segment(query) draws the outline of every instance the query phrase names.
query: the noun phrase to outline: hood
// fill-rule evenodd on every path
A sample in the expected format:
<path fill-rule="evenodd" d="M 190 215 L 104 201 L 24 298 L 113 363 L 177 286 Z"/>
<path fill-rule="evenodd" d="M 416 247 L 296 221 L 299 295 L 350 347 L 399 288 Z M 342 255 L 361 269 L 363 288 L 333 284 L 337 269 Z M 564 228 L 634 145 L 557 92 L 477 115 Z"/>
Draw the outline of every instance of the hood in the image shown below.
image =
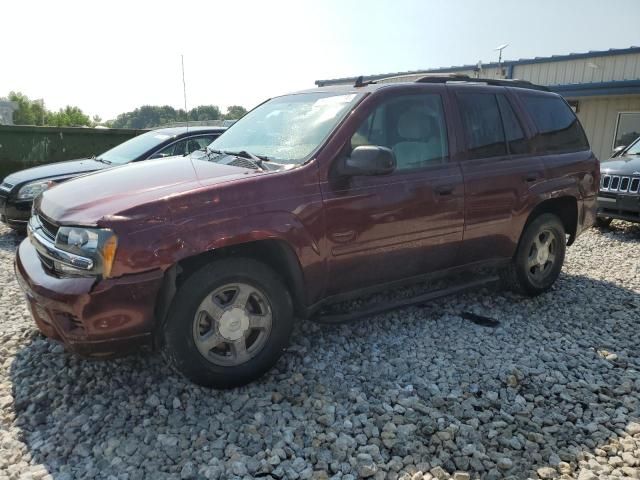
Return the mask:
<path fill-rule="evenodd" d="M 173 196 L 212 185 L 246 177 L 251 170 L 180 156 L 135 163 L 108 169 L 65 182 L 46 191 L 37 200 L 38 207 L 42 213 L 54 221 L 62 224 L 95 225 L 101 220 L 115 217 L 149 203 L 168 199 Z M 167 211 L 164 203 L 159 211 L 149 212 L 149 215 L 158 215 Z"/>
<path fill-rule="evenodd" d="M 601 163 L 600 169 L 602 174 L 636 175 L 640 176 L 640 155 L 628 155 L 617 157 Z"/>
<path fill-rule="evenodd" d="M 43 165 L 19 171 L 11 174 L 5 177 L 4 181 L 13 185 L 17 185 L 23 183 L 48 178 L 78 175 L 103 169 L 110 166 L 92 159 L 79 159 Z"/>

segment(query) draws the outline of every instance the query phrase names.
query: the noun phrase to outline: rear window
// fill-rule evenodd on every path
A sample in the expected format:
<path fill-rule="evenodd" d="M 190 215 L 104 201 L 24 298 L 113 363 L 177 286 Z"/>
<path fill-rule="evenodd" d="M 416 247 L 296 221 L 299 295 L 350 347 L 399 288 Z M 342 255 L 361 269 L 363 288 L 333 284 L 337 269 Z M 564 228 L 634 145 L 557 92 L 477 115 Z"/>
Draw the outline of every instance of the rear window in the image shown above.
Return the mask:
<path fill-rule="evenodd" d="M 569 152 L 589 150 L 588 142 L 583 130 L 574 113 L 564 100 L 558 97 L 544 95 L 522 94 L 521 97 L 525 107 L 532 118 L 538 130 L 538 134 L 534 140 L 537 151 L 546 152 Z"/>

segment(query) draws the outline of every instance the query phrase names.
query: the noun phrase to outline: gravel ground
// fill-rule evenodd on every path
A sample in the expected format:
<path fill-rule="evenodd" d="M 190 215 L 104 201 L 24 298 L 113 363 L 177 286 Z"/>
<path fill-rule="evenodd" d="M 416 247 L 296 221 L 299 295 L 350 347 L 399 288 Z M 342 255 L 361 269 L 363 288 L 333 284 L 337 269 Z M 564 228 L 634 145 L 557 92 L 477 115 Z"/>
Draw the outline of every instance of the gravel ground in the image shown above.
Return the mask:
<path fill-rule="evenodd" d="M 233 478 L 319 479 L 390 478 L 414 479 L 449 478 L 640 478 L 640 226 L 614 222 L 613 232 L 589 231 L 569 251 L 563 274 L 552 291 L 533 300 L 506 293 L 482 290 L 434 302 L 426 307 L 404 309 L 341 326 L 321 326 L 304 321 L 295 332 L 290 349 L 266 378 L 235 391 L 210 391 L 194 386 L 167 369 L 159 355 L 142 355 L 107 361 L 89 361 L 64 353 L 62 347 L 39 336 L 30 320 L 11 267 L 18 237 L 0 228 L 0 478 L 228 479 Z M 492 329 L 462 318 L 464 311 L 489 316 L 500 323 Z"/>

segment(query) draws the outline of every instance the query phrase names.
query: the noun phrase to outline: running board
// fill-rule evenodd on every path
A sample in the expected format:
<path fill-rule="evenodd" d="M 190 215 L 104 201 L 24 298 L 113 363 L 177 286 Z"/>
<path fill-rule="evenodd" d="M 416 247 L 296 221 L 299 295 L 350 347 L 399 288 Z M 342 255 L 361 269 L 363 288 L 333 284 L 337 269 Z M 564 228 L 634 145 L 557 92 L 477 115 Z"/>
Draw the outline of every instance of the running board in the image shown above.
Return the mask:
<path fill-rule="evenodd" d="M 489 285 L 499 281 L 500 276 L 493 276 L 477 280 L 429 292 L 406 299 L 377 306 L 370 307 L 359 311 L 341 314 L 318 315 L 309 319 L 317 323 L 336 324 L 349 322 L 366 316 L 370 316 L 397 309 L 404 308 L 454 294 L 465 292 L 465 291 Z"/>

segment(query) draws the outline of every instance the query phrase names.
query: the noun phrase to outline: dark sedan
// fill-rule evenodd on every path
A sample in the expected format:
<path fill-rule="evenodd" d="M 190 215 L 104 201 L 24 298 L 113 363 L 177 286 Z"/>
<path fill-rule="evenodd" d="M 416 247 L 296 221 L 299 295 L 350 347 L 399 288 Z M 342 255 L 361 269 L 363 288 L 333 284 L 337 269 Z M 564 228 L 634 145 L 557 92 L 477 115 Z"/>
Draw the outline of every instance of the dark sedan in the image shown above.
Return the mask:
<path fill-rule="evenodd" d="M 633 222 L 640 222 L 640 137 L 633 142 L 633 143 L 611 158 L 601 164 L 601 180 L 598 198 L 597 224 L 602 227 L 607 227 L 613 219 L 618 219 Z"/>
<path fill-rule="evenodd" d="M 188 154 L 205 147 L 226 130 L 222 127 L 173 127 L 153 130 L 133 138 L 95 157 L 68 161 L 44 165 L 16 172 L 6 177 L 0 185 L 0 221 L 15 229 L 24 229 L 29 218 L 33 199 L 43 191 L 53 185 L 87 173 L 136 161 Z"/>

